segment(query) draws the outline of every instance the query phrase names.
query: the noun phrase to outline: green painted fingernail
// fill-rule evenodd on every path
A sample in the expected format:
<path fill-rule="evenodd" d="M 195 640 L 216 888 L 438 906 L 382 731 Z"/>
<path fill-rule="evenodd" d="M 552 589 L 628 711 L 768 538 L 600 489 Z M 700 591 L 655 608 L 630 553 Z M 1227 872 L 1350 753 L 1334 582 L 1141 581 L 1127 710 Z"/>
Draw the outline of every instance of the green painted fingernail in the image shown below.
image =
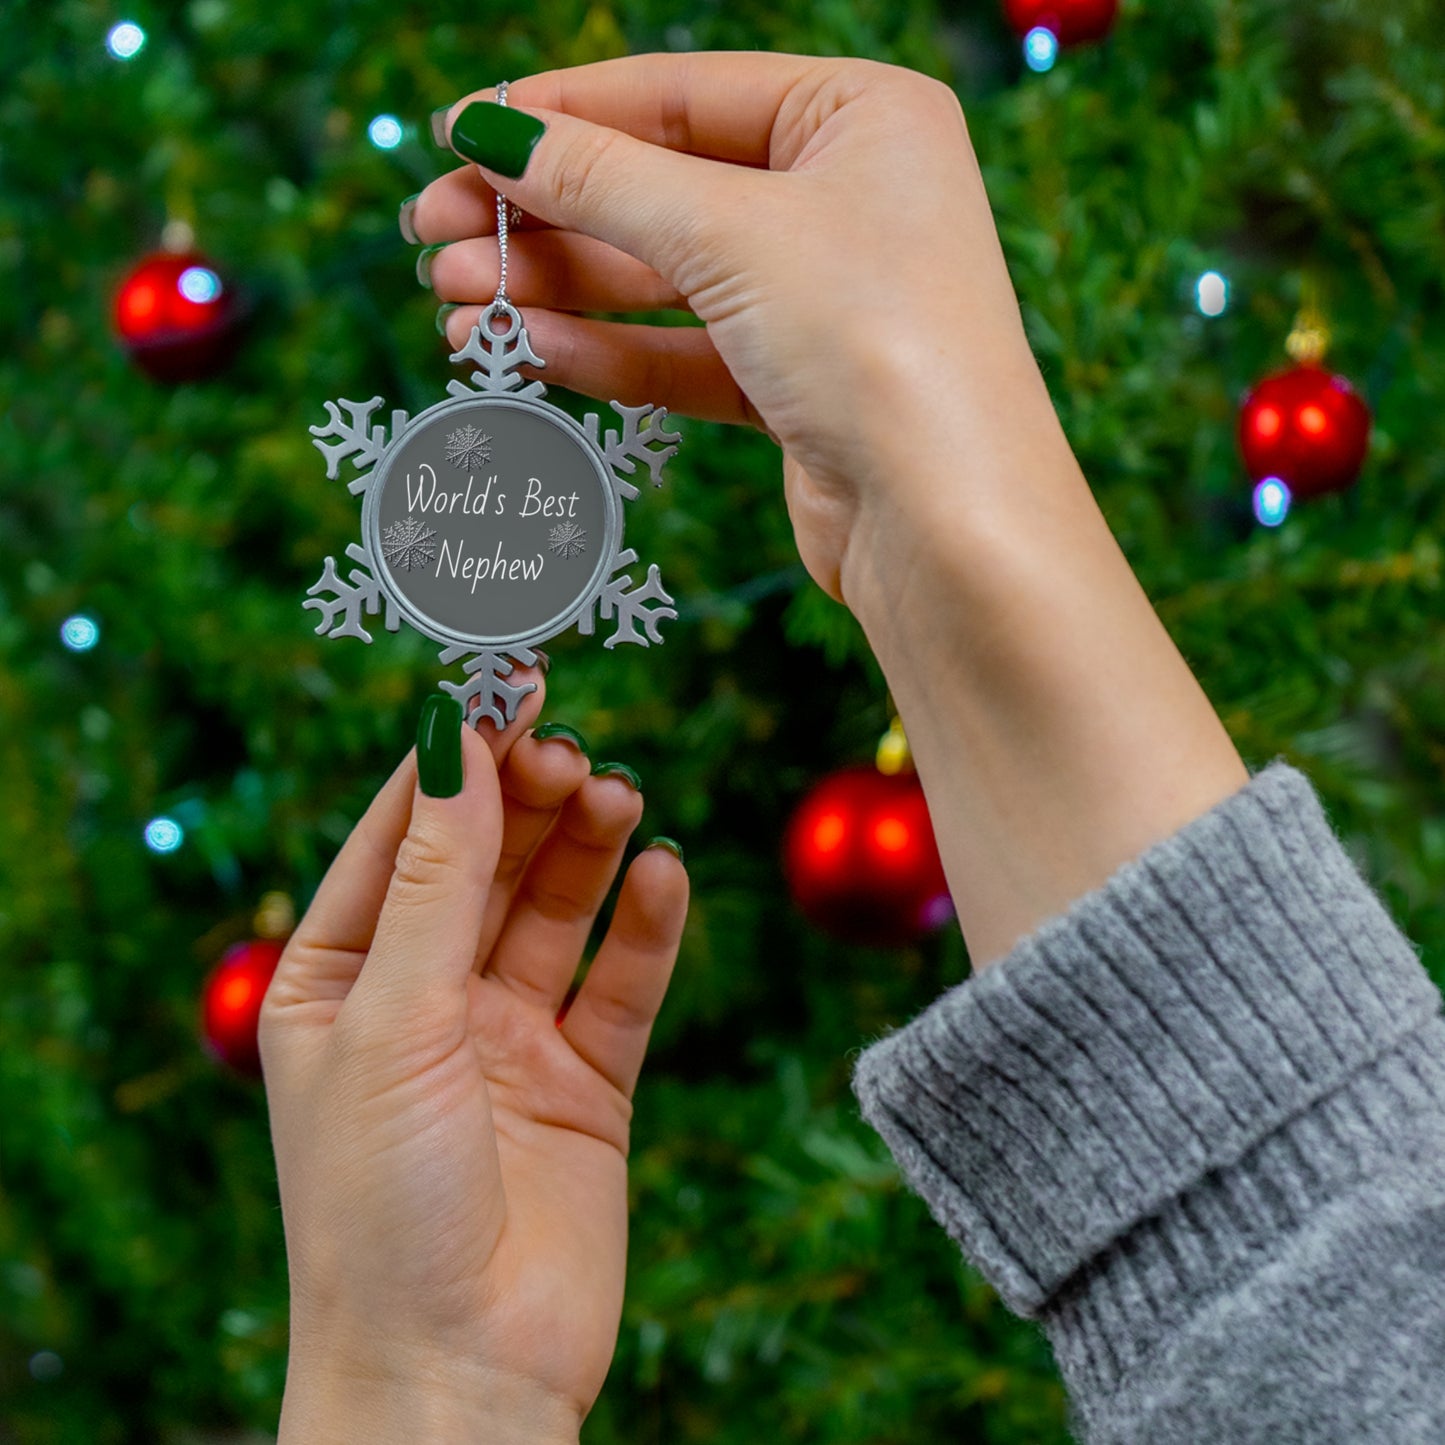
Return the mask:
<path fill-rule="evenodd" d="M 574 728 L 566 724 L 554 722 L 534 728 L 533 737 L 538 740 L 546 740 L 559 737 L 571 742 L 577 747 L 584 757 L 590 757 L 589 747 L 584 737 Z"/>
<path fill-rule="evenodd" d="M 432 138 L 435 145 L 445 149 L 448 145 L 446 126 L 446 118 L 451 108 L 450 104 L 438 108 L 431 113 L 429 124 Z"/>
<path fill-rule="evenodd" d="M 417 762 L 419 782 L 424 795 L 440 798 L 454 796 L 461 791 L 463 784 L 461 741 L 462 707 L 453 696 L 438 693 L 427 697 L 422 709 L 417 732 Z"/>
<path fill-rule="evenodd" d="M 420 244 L 414 225 L 414 212 L 416 203 L 419 198 L 420 192 L 406 198 L 400 205 L 398 217 L 398 222 L 401 233 L 408 244 L 415 245 Z"/>
<path fill-rule="evenodd" d="M 620 762 L 602 762 L 594 765 L 591 770 L 593 776 L 619 776 L 629 783 L 635 790 L 641 792 L 641 781 L 637 772 L 629 766 Z"/>
<path fill-rule="evenodd" d="M 546 128 L 544 122 L 511 107 L 492 102 L 477 101 L 467 106 L 452 124 L 450 143 L 455 152 L 504 176 L 515 179 L 522 176 L 528 164 L 533 150 Z"/>
<path fill-rule="evenodd" d="M 685 862 L 683 848 L 675 839 L 660 835 L 649 840 L 644 847 L 644 851 L 657 847 L 663 848 L 673 853 L 680 862 Z"/>
<path fill-rule="evenodd" d="M 435 326 L 438 334 L 444 338 L 447 336 L 446 322 L 449 315 L 460 307 L 460 303 L 445 303 L 437 309 L 435 320 Z"/>
<path fill-rule="evenodd" d="M 431 274 L 432 257 L 450 243 L 438 243 L 425 247 L 418 255 L 416 266 L 416 274 L 418 282 L 429 289 L 432 287 Z"/>

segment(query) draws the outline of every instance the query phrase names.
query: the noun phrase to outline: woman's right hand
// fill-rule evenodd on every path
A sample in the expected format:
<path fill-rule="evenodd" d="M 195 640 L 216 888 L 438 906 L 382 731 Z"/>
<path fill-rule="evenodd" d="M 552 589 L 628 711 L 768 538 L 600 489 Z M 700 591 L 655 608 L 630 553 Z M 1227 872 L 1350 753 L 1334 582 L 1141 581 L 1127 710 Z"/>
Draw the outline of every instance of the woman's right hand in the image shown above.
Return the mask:
<path fill-rule="evenodd" d="M 909 446 L 967 452 L 1005 406 L 1028 426 L 1058 425 L 1028 344 L 961 108 L 951 89 L 916 72 L 870 61 L 752 53 L 644 54 L 512 81 L 506 102 L 547 125 L 518 179 L 470 163 L 429 184 L 410 210 L 415 233 L 425 243 L 454 242 L 429 257 L 431 285 L 441 299 L 464 304 L 447 319 L 448 338 L 460 346 L 498 285 L 495 186 L 525 212 L 511 232 L 507 292 L 523 312 L 547 379 L 592 397 L 663 405 L 683 415 L 761 426 L 783 447 L 786 497 L 802 561 L 833 598 L 849 601 L 850 552 L 889 546 L 900 508 L 925 527 L 946 521 L 921 469 L 908 466 Z M 671 307 L 695 312 L 706 329 L 593 320 L 577 312 L 634 313 Z M 459 154 L 479 115 L 457 123 L 472 102 L 495 100 L 483 89 L 449 107 L 445 128 Z"/>

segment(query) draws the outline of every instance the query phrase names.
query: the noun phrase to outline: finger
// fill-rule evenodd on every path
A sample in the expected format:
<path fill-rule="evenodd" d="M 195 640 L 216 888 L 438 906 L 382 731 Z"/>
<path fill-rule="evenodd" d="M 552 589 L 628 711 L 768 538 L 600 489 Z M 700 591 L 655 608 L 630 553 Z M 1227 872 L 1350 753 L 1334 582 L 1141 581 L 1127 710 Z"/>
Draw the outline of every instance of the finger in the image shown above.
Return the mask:
<path fill-rule="evenodd" d="M 812 105 L 815 109 L 825 91 L 864 72 L 894 69 L 873 63 L 756 51 L 671 53 L 630 56 L 523 77 L 509 84 L 508 103 L 526 109 L 564 113 L 632 136 L 651 145 L 751 167 L 775 164 L 779 125 L 786 127 Z M 469 95 L 449 111 L 448 124 L 471 99 L 495 99 L 495 87 Z"/>
<path fill-rule="evenodd" d="M 689 898 L 689 880 L 683 863 L 666 848 L 653 847 L 636 857 L 628 871 L 609 930 L 572 1004 L 560 1021 L 560 1031 L 578 1054 L 628 1098 L 633 1096 L 652 1029 L 669 984 L 681 942 Z"/>
<path fill-rule="evenodd" d="M 455 241 L 467 237 L 496 235 L 496 191 L 485 180 L 475 165 L 467 163 L 429 183 L 417 197 L 411 209 L 411 223 L 419 242 L 425 244 Z M 549 223 L 523 213 L 519 222 L 509 221 L 509 235 L 520 230 L 535 231 L 551 229 Z"/>
<path fill-rule="evenodd" d="M 688 307 L 685 298 L 649 266 L 591 237 L 563 231 L 547 230 L 511 236 L 508 263 L 508 296 L 515 306 L 541 306 L 560 311 L 635 312 Z M 433 291 L 442 301 L 483 303 L 492 301 L 500 281 L 499 251 L 494 238 L 457 240 L 432 257 L 430 275 Z"/>
<path fill-rule="evenodd" d="M 524 317 L 532 345 L 547 363 L 541 375 L 548 385 L 559 385 L 595 398 L 631 405 L 664 405 L 669 412 L 705 420 L 753 425 L 766 430 L 765 424 L 717 352 L 705 328 L 693 326 L 671 327 L 595 320 L 542 309 L 529 309 Z M 463 306 L 446 317 L 446 338 L 454 348 L 463 347 L 483 308 Z"/>
<path fill-rule="evenodd" d="M 409 824 L 396 852 L 395 863 L 366 960 L 339 1016 L 381 1025 L 400 1041 L 425 1047 L 464 1037 L 467 991 L 476 941 L 500 851 L 502 806 L 495 762 L 482 737 L 462 722 L 459 705 L 449 700 L 433 707 L 429 699 L 418 747 L 444 761 L 451 750 L 460 749 L 461 788 L 450 796 L 429 796 L 419 784 L 412 794 Z"/>
<path fill-rule="evenodd" d="M 508 916 L 515 892 L 529 860 L 555 821 L 565 801 L 577 791 L 589 776 L 589 759 L 578 743 L 563 735 L 540 738 L 532 733 L 517 740 L 500 775 L 503 803 L 503 834 L 499 861 L 477 945 L 474 966 L 476 973 L 482 973 Z"/>
<path fill-rule="evenodd" d="M 517 890 L 510 914 L 485 968 L 486 976 L 495 976 L 524 996 L 534 999 L 555 1016 L 573 980 L 595 920 L 615 876 L 628 838 L 642 814 L 642 796 L 621 777 L 593 776 L 565 803 L 554 827 L 535 854 Z"/>
<path fill-rule="evenodd" d="M 394 870 L 397 849 L 406 833 L 416 781 L 415 750 L 407 754 L 375 797 L 333 861 L 305 913 L 287 943 L 266 998 L 267 1009 L 283 1010 L 294 1004 L 343 999 L 353 983 L 372 940 L 377 918 Z"/>
<path fill-rule="evenodd" d="M 642 261 L 677 284 L 677 275 L 694 262 L 720 217 L 730 224 L 739 213 L 758 214 L 769 183 L 781 179 L 765 173 L 673 151 L 559 111 L 530 106 L 525 113 L 546 128 L 528 154 L 522 175 L 507 176 L 481 165 L 483 178 L 525 211 L 561 228 L 593 236 Z M 460 102 L 447 119 L 449 141 L 457 155 L 481 164 L 490 152 L 457 132 Z M 495 101 L 478 105 L 488 125 L 487 110 L 499 114 Z M 508 103 L 515 113 L 522 110 L 509 93 Z M 696 280 L 700 289 L 711 277 Z"/>

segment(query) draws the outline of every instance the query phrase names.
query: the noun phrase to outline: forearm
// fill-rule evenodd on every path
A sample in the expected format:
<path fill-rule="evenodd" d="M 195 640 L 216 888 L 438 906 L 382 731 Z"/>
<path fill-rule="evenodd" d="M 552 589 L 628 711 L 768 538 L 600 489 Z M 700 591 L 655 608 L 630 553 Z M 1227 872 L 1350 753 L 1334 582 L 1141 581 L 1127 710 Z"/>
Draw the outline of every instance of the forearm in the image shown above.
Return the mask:
<path fill-rule="evenodd" d="M 860 520 L 844 564 L 843 590 L 883 668 L 910 741 L 974 968 L 997 961 L 1037 926 L 1104 882 L 1119 867 L 1244 785 L 1250 777 L 1211 705 L 1151 606 L 1095 502 L 1030 361 L 1014 361 L 1015 377 L 995 376 L 992 395 L 1006 398 L 992 414 L 963 387 L 950 404 L 939 387 L 927 418 L 889 407 L 890 432 L 874 462 L 882 474 L 911 474 L 913 486 L 873 492 L 877 500 Z"/>

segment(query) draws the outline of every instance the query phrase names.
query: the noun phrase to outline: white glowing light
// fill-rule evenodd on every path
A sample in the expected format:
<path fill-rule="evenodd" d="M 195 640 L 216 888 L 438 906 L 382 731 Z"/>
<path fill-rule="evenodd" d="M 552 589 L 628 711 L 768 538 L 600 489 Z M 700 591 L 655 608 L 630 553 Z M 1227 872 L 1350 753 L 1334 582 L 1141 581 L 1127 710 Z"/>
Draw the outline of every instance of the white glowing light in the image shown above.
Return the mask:
<path fill-rule="evenodd" d="M 1291 493 L 1286 483 L 1281 478 L 1269 477 L 1261 481 L 1255 489 L 1253 499 L 1254 511 L 1258 521 L 1264 526 L 1273 527 L 1280 525 L 1288 513 L 1291 503 Z"/>
<path fill-rule="evenodd" d="M 184 831 L 179 823 L 168 817 L 156 817 L 147 824 L 144 835 L 147 846 L 153 851 L 161 854 L 171 853 L 181 846 L 184 839 Z"/>
<path fill-rule="evenodd" d="M 115 25 L 107 34 L 106 45 L 110 55 L 121 60 L 129 60 L 139 53 L 146 43 L 146 35 L 140 26 L 130 21 L 124 21 Z"/>
<path fill-rule="evenodd" d="M 189 301 L 200 304 L 211 302 L 219 297 L 223 289 L 222 283 L 218 275 L 208 267 L 192 266 L 182 272 L 177 283 L 180 293 Z"/>
<path fill-rule="evenodd" d="M 388 150 L 396 148 L 403 140 L 403 129 L 401 123 L 394 115 L 382 114 L 373 118 L 368 127 L 368 135 L 371 143 L 379 149 Z"/>
<path fill-rule="evenodd" d="M 77 614 L 66 619 L 60 629 L 61 640 L 68 649 L 77 652 L 87 651 L 94 647 L 99 639 L 100 632 L 98 624 L 88 616 Z"/>
<path fill-rule="evenodd" d="M 1053 31 L 1043 25 L 1030 30 L 1024 41 L 1024 52 L 1026 61 L 1030 68 L 1036 72 L 1045 72 L 1051 69 L 1055 63 L 1059 49 L 1059 42 Z"/>
<path fill-rule="evenodd" d="M 1199 311 L 1205 316 L 1216 317 L 1224 312 L 1228 304 L 1228 283 L 1225 277 L 1215 271 L 1208 271 L 1200 276 L 1196 285 L 1196 300 Z"/>

